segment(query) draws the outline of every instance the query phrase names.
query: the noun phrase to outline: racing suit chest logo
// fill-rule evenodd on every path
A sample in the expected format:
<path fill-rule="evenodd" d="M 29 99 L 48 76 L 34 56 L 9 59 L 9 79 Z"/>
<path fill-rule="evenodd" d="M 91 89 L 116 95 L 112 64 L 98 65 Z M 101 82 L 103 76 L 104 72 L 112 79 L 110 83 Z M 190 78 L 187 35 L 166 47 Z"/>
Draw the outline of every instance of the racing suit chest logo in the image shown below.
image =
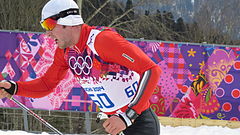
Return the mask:
<path fill-rule="evenodd" d="M 89 76 L 91 72 L 91 70 L 93 67 L 93 61 L 91 57 L 85 53 L 84 52 L 81 56 L 81 54 L 79 54 L 73 50 L 70 50 L 69 54 L 68 63 L 71 70 L 75 75 L 80 76 Z"/>

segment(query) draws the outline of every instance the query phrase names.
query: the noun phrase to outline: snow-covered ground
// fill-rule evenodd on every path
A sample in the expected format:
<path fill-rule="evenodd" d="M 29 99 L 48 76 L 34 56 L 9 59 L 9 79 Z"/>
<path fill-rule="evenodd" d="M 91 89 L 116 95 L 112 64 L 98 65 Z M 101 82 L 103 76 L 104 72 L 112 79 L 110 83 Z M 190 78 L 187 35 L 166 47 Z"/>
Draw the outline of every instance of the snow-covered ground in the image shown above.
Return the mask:
<path fill-rule="evenodd" d="M 240 128 L 236 129 L 232 129 L 225 127 L 209 126 L 203 126 L 195 128 L 185 126 L 175 127 L 166 126 L 161 126 L 161 135 L 239 135 L 240 133 Z M 36 134 L 24 132 L 25 131 L 0 131 L 0 135 L 36 135 Z M 43 133 L 41 135 L 50 135 L 47 133 Z M 39 135 L 41 134 L 37 134 Z"/>
<path fill-rule="evenodd" d="M 240 128 L 236 129 L 232 129 L 225 127 L 211 126 L 203 126 L 195 128 L 186 126 L 174 127 L 166 126 L 168 127 L 161 127 L 161 135 L 239 135 L 240 133 Z"/>

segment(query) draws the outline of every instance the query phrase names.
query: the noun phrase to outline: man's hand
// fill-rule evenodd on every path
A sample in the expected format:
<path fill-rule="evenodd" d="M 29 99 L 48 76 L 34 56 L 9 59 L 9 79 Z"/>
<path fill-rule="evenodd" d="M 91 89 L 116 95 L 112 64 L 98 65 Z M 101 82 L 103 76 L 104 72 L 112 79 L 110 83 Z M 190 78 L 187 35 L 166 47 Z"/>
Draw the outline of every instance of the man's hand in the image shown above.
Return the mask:
<path fill-rule="evenodd" d="M 122 131 L 126 129 L 126 127 L 125 123 L 122 119 L 117 116 L 112 116 L 106 120 L 103 124 L 103 128 L 104 127 L 106 132 L 110 133 L 112 135 L 116 135 Z"/>
<path fill-rule="evenodd" d="M 12 84 L 6 81 L 1 81 L 0 84 L 0 99 L 3 98 L 8 97 L 6 98 L 11 98 L 12 96 L 12 95 L 8 93 L 5 89 L 10 89 L 11 85 Z"/>

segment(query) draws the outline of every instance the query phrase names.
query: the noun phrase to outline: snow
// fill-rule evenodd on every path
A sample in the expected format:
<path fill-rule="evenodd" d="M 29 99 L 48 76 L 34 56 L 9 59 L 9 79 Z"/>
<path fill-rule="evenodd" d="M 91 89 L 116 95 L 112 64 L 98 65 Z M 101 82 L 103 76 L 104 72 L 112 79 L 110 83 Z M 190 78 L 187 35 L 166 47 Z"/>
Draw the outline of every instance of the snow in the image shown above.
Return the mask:
<path fill-rule="evenodd" d="M 227 127 L 209 126 L 203 126 L 195 128 L 186 126 L 173 127 L 167 126 L 161 126 L 161 135 L 238 135 L 240 132 L 240 128 L 235 129 L 231 129 Z M 24 132 L 25 131 L 0 131 L 0 135 L 36 135 L 36 134 Z M 51 135 L 49 134 L 44 132 L 41 134 L 37 134 L 40 135 Z"/>
<path fill-rule="evenodd" d="M 0 135 L 36 135 L 32 133 L 28 133 L 23 131 L 0 131 Z M 40 134 L 37 134 L 37 135 L 49 135 L 50 134 L 44 132 Z"/>
<path fill-rule="evenodd" d="M 161 135 L 238 135 L 240 132 L 240 128 L 236 129 L 231 129 L 227 127 L 211 126 L 203 126 L 195 128 L 186 126 L 174 127 L 167 126 L 165 127 L 161 127 Z"/>

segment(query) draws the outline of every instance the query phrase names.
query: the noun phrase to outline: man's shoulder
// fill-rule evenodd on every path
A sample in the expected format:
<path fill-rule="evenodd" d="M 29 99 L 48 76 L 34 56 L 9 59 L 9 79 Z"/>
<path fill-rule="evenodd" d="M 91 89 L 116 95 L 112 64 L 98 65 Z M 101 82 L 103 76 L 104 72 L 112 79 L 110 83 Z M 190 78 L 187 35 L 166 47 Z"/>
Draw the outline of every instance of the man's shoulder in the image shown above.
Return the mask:
<path fill-rule="evenodd" d="M 117 32 L 110 29 L 104 28 L 100 28 L 94 27 L 96 28 L 92 28 L 89 33 L 87 45 L 90 41 L 91 44 L 91 41 L 95 41 L 95 39 L 99 39 L 101 42 L 101 40 L 105 40 L 113 38 L 117 33 Z"/>

